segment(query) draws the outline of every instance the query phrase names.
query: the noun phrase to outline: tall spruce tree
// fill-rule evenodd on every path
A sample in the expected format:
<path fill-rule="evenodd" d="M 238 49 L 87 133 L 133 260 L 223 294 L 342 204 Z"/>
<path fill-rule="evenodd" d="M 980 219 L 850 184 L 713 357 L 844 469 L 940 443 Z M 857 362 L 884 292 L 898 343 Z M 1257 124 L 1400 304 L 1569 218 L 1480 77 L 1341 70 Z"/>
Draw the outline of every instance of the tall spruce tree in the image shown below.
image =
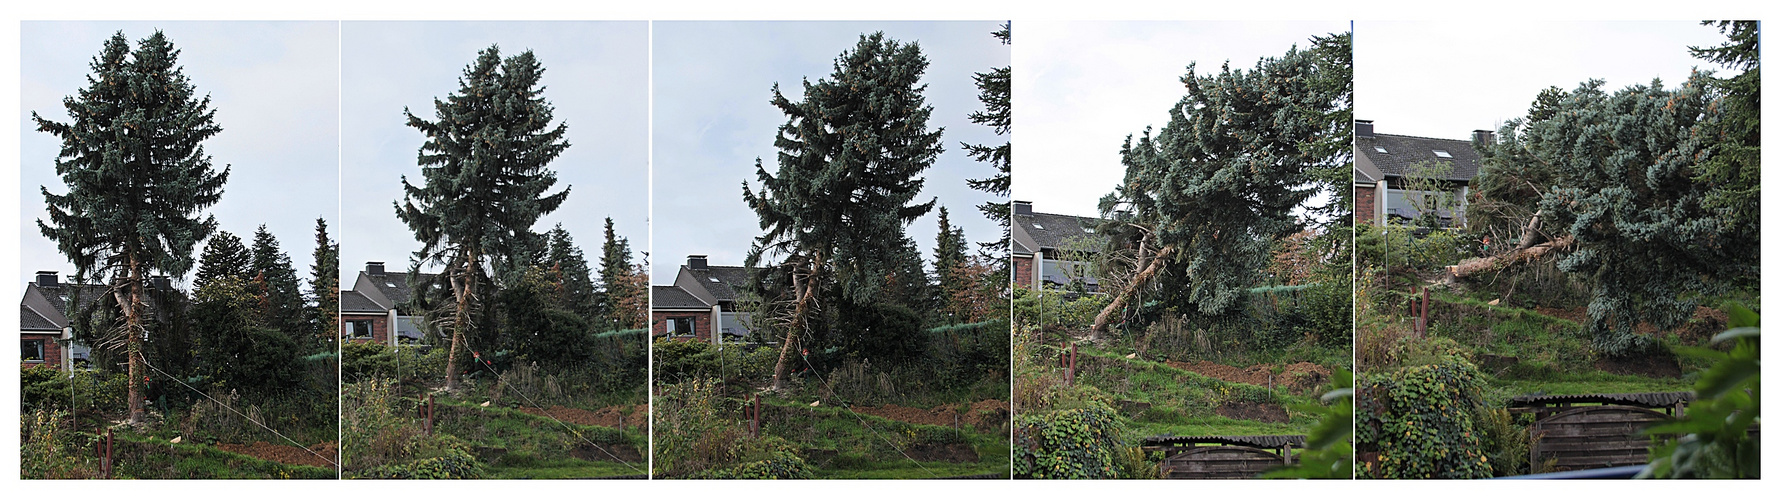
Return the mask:
<path fill-rule="evenodd" d="M 87 87 L 62 102 L 72 122 L 55 122 L 32 113 L 38 130 L 57 136 L 63 142 L 54 166 L 69 190 L 58 196 L 42 186 L 50 221 L 37 220 L 41 234 L 57 243 L 58 249 L 75 264 L 77 280 L 91 276 L 107 282 L 123 321 L 98 347 L 125 350 L 128 367 L 128 414 L 132 424 L 144 421 L 142 385 L 144 374 L 143 344 L 149 331 L 145 314 L 149 277 L 156 274 L 182 275 L 192 267 L 194 247 L 216 229 L 215 218 L 201 212 L 219 201 L 229 174 L 228 166 L 217 172 L 200 143 L 220 132 L 207 96 L 199 97 L 177 61 L 179 52 L 160 31 L 141 41 L 133 52 L 121 31 L 106 41 L 100 54 L 91 61 Z"/>
<path fill-rule="evenodd" d="M 971 113 L 968 118 L 974 123 L 991 127 L 998 136 L 1007 136 L 1011 129 L 1011 66 L 1006 66 L 973 75 L 979 90 L 979 100 L 984 104 L 984 110 Z M 997 174 L 981 179 L 971 179 L 966 182 L 971 188 L 1004 198 L 1009 197 L 1011 184 L 1011 142 L 1006 141 L 999 145 L 983 145 L 961 144 L 974 160 L 988 163 L 997 170 Z M 1009 201 L 981 203 L 978 208 L 987 218 L 998 223 L 1002 230 L 1001 239 L 979 244 L 982 251 L 999 260 L 997 272 L 989 279 L 1011 284 L 1011 262 L 1008 257 L 1011 217 Z M 1001 30 L 991 33 L 1005 45 L 1011 44 L 1011 23 L 1005 23 Z"/>
<path fill-rule="evenodd" d="M 1135 293 L 1152 285 L 1151 279 L 1162 273 L 1175 279 L 1166 288 L 1172 303 L 1206 316 L 1232 311 L 1268 262 L 1273 240 L 1304 229 L 1292 212 L 1320 188 L 1317 172 L 1343 166 L 1352 153 L 1343 148 L 1315 147 L 1345 138 L 1337 110 L 1350 104 L 1333 96 L 1321 72 L 1338 70 L 1323 62 L 1317 53 L 1293 48 L 1279 58 L 1263 58 L 1251 71 L 1232 70 L 1227 62 L 1218 74 L 1198 75 L 1192 63 L 1182 80 L 1188 92 L 1169 112 L 1170 120 L 1154 137 L 1148 128 L 1135 142 L 1129 137 L 1120 152 L 1127 173 L 1122 184 L 1099 202 L 1111 243 L 1135 255 L 1132 277 L 1097 317 L 1092 330 L 1100 334 Z"/>
<path fill-rule="evenodd" d="M 803 82 L 803 99 L 792 102 L 774 84 L 771 103 L 788 116 L 775 137 L 777 172 L 769 172 L 757 158 L 758 191 L 743 183 L 743 199 L 756 212 L 765 233 L 755 239 L 745 263 L 754 268 L 765 258 L 782 256 L 792 275 L 791 312 L 774 376 L 774 388 L 782 388 L 789 361 L 821 300 L 833 299 L 869 304 L 879 293 L 912 248 L 903 231 L 907 224 L 931 210 L 935 202 L 910 204 L 923 185 L 922 175 L 942 151 L 941 129 L 929 130 L 927 122 L 933 108 L 926 104 L 920 79 L 928 64 L 917 44 L 902 44 L 879 33 L 861 36 L 855 47 L 839 55 L 828 78 Z"/>
<path fill-rule="evenodd" d="M 491 277 L 531 263 L 515 263 L 516 256 L 540 247 L 539 236 L 530 229 L 540 217 L 556 210 L 569 194 L 568 188 L 553 194 L 548 192 L 556 183 L 555 173 L 546 167 L 570 145 L 565 139 L 566 124 L 552 125 L 553 106 L 542 96 L 543 67 L 530 50 L 502 60 L 498 46 L 490 46 L 465 68 L 458 91 L 434 103 L 436 120 L 425 120 L 404 109 L 408 124 L 427 135 L 418 156 L 423 185 L 417 186 L 402 178 L 406 201 L 396 203 L 397 216 L 406 223 L 423 247 L 412 254 L 411 280 L 423 265 L 443 265 L 445 271 L 437 275 L 454 297 L 448 328 L 452 333 L 446 370 L 447 390 L 456 390 L 467 334 L 484 321 L 483 290 L 493 285 Z"/>
<path fill-rule="evenodd" d="M 330 239 L 325 218 L 319 217 L 316 220 L 316 247 L 312 253 L 313 261 L 310 279 L 311 294 L 316 298 L 316 306 L 312 309 L 314 330 L 317 339 L 325 344 L 331 344 L 338 338 L 339 302 L 339 244 Z"/>
<path fill-rule="evenodd" d="M 248 290 L 260 300 L 259 315 L 262 324 L 286 334 L 294 340 L 305 341 L 311 329 L 306 326 L 306 302 L 301 294 L 299 278 L 288 254 L 282 251 L 276 238 L 263 223 L 256 230 L 252 247 L 252 261 Z"/>
<path fill-rule="evenodd" d="M 252 253 L 239 238 L 227 231 L 218 231 L 209 238 L 200 256 L 199 264 L 194 283 L 194 289 L 202 288 L 210 282 L 223 277 L 232 277 L 245 281 L 251 276 L 253 257 Z"/>
<path fill-rule="evenodd" d="M 635 271 L 631 258 L 632 249 L 627 238 L 617 236 L 612 218 L 606 217 L 600 267 L 600 287 L 598 302 L 602 317 L 589 320 L 603 329 L 615 329 L 638 328 L 642 326 L 634 321 L 635 313 L 624 309 L 626 301 L 640 295 L 647 295 L 647 289 L 637 285 L 635 280 L 631 278 Z"/>

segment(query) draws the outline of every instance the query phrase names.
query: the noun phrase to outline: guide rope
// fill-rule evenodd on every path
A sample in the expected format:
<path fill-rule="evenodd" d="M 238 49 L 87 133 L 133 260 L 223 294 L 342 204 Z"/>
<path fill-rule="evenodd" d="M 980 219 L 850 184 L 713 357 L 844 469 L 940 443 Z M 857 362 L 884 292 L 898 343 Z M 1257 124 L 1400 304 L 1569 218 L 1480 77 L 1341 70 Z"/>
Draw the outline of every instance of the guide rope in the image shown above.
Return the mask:
<path fill-rule="evenodd" d="M 223 402 L 188 384 L 176 377 L 163 371 L 149 362 L 147 356 L 141 356 L 143 364 L 152 370 L 179 384 L 240 416 L 246 420 L 270 432 L 334 466 L 338 469 L 340 465 L 337 461 L 333 460 L 306 447 L 300 443 L 282 434 Z"/>
<path fill-rule="evenodd" d="M 858 414 L 845 405 L 841 405 L 840 407 L 858 420 L 864 428 L 885 442 L 905 458 L 919 467 L 935 479 L 941 477 L 910 456 L 899 447 L 874 429 Z M 801 354 L 800 358 L 804 363 L 811 374 L 817 377 L 820 382 L 832 392 L 833 388 L 817 371 L 810 363 L 806 354 Z"/>
<path fill-rule="evenodd" d="M 480 356 L 480 352 L 470 345 L 467 336 L 464 340 L 465 347 L 469 348 L 475 360 L 479 362 L 493 374 L 505 385 L 512 389 L 523 398 L 532 406 L 538 408 L 543 416 L 552 420 L 579 439 L 592 446 L 614 460 L 640 473 L 647 474 L 649 473 L 628 462 L 621 459 L 603 447 L 587 438 L 566 423 L 549 414 L 548 410 L 538 404 L 522 390 L 507 383 L 504 377 L 493 366 L 488 360 Z M 622 437 L 622 428 L 619 431 Z"/>

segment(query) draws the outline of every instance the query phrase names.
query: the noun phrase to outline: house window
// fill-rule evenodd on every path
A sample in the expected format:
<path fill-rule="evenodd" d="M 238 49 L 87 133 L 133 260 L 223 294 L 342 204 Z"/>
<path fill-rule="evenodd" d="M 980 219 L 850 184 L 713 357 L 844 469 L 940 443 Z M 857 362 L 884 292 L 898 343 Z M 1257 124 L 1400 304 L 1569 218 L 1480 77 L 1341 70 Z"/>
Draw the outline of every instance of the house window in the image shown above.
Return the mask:
<path fill-rule="evenodd" d="M 669 317 L 667 320 L 667 333 L 671 336 L 687 336 L 694 335 L 694 326 L 695 318 L 691 316 L 680 316 L 676 317 Z"/>
<path fill-rule="evenodd" d="M 372 320 L 362 320 L 347 320 L 342 322 L 342 334 L 343 338 L 353 339 L 372 338 Z"/>
<path fill-rule="evenodd" d="M 22 341 L 21 347 L 22 361 L 38 363 L 45 361 L 44 356 L 44 340 L 40 339 L 28 339 Z"/>

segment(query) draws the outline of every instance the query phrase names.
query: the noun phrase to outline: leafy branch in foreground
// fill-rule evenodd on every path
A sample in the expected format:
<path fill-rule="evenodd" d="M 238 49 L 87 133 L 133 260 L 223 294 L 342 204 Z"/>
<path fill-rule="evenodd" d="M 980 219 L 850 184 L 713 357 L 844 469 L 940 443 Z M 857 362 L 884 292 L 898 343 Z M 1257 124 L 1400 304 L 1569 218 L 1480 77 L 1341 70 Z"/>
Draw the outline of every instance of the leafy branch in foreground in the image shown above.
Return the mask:
<path fill-rule="evenodd" d="M 1657 436 L 1651 453 L 1652 461 L 1637 477 L 1642 478 L 1760 478 L 1760 441 L 1749 436 L 1749 428 L 1760 419 L 1760 372 L 1759 315 L 1741 306 L 1733 304 L 1726 306 L 1729 329 L 1713 338 L 1712 343 L 1735 342 L 1729 353 L 1706 348 L 1686 348 L 1692 353 L 1717 361 L 1700 376 L 1695 386 L 1696 399 L 1689 404 L 1684 417 L 1646 430 L 1647 434 Z"/>

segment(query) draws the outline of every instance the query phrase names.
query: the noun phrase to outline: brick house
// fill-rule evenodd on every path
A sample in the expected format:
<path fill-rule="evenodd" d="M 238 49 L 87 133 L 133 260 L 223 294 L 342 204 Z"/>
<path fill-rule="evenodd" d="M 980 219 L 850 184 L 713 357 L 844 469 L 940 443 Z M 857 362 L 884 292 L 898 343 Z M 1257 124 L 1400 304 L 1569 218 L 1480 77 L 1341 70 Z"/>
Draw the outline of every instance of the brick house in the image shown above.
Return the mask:
<path fill-rule="evenodd" d="M 1432 208 L 1445 226 L 1463 225 L 1470 181 L 1479 173 L 1480 161 L 1473 144 L 1494 143 L 1494 132 L 1476 129 L 1470 141 L 1383 134 L 1375 133 L 1371 120 L 1355 120 L 1354 194 L 1356 223 L 1382 225 L 1389 221 L 1408 222 L 1423 216 L 1418 207 Z M 1426 176 L 1439 188 L 1439 192 L 1404 189 L 1407 176 Z M 1451 199 L 1451 206 L 1436 206 L 1441 198 Z"/>
<path fill-rule="evenodd" d="M 340 317 L 341 339 L 356 343 L 373 342 L 394 346 L 398 341 L 417 341 L 425 336 L 423 316 L 407 309 L 414 290 L 406 272 L 387 272 L 383 262 L 367 262 L 365 269 L 360 271 L 351 289 L 342 291 L 340 295 Z M 431 280 L 436 275 L 422 274 L 419 279 L 424 283 Z M 396 336 L 390 336 L 393 325 Z"/>
<path fill-rule="evenodd" d="M 1011 234 L 1011 255 L 1015 285 L 1036 290 L 1044 286 L 1065 287 L 1077 280 L 1083 281 L 1083 288 L 1091 293 L 1098 292 L 1099 279 L 1088 272 L 1087 263 L 1077 259 L 1097 253 L 1106 245 L 1106 237 L 1095 235 L 1095 228 L 1105 221 L 1099 218 L 1033 212 L 1031 201 L 1014 201 Z"/>
<path fill-rule="evenodd" d="M 66 283 L 60 282 L 57 271 L 38 271 L 34 280 L 28 283 L 21 304 L 20 316 L 21 348 L 21 368 L 36 366 L 48 366 L 63 370 L 69 370 L 83 366 L 90 360 L 91 349 L 75 339 L 75 326 L 69 317 L 80 311 L 103 304 L 115 308 L 115 301 L 109 301 L 110 291 L 107 285 Z M 155 277 L 150 280 L 149 289 L 172 290 L 171 281 L 165 277 Z M 148 304 L 150 317 L 157 314 L 152 300 Z"/>
<path fill-rule="evenodd" d="M 673 285 L 654 285 L 651 291 L 651 334 L 656 336 L 716 343 L 746 339 L 749 335 L 749 314 L 736 309 L 739 292 L 749 280 L 749 269 L 739 266 L 711 266 L 706 255 L 690 255 L 678 271 Z"/>

